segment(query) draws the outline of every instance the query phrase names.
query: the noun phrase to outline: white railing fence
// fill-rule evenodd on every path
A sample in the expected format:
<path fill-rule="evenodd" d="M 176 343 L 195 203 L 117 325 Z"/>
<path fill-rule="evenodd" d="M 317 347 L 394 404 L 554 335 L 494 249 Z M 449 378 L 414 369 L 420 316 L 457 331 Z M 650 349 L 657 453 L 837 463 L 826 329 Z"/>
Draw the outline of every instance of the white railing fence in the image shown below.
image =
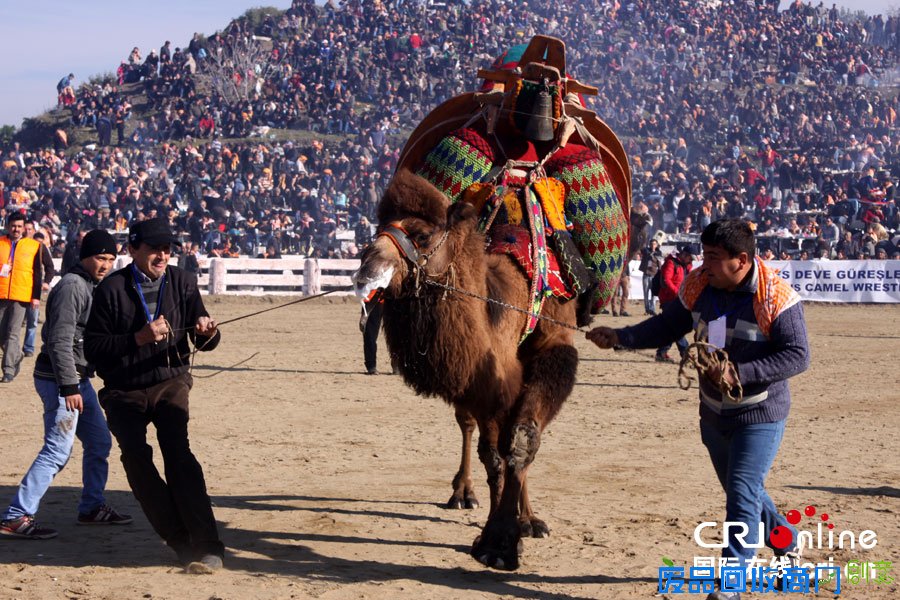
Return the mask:
<path fill-rule="evenodd" d="M 200 292 L 211 294 L 256 295 L 265 294 L 310 295 L 331 291 L 339 295 L 351 295 L 351 275 L 359 268 L 359 261 L 354 259 L 317 259 L 295 256 L 288 256 L 279 259 L 233 258 L 200 258 L 201 273 L 199 277 Z M 770 265 L 778 270 L 783 278 L 794 287 L 804 300 L 818 302 L 853 302 L 900 303 L 900 261 L 865 261 L 848 260 L 844 261 L 770 261 Z M 642 275 L 638 269 L 639 261 L 631 261 L 630 266 L 631 279 L 630 300 L 642 299 Z M 130 263 L 130 257 L 119 256 L 115 268 L 121 268 Z M 53 259 L 58 270 L 62 261 Z"/>
<path fill-rule="evenodd" d="M 289 256 L 277 259 L 235 258 L 199 258 L 201 272 L 197 280 L 202 293 L 217 294 L 251 295 L 264 294 L 311 295 L 334 290 L 336 295 L 353 294 L 341 289 L 351 287 L 351 276 L 359 267 L 359 260 L 317 259 L 295 256 Z M 120 269 L 132 262 L 129 256 L 118 256 L 114 269 Z M 61 259 L 53 259 L 57 272 L 61 266 Z M 173 258 L 169 264 L 176 265 L 178 260 Z"/>

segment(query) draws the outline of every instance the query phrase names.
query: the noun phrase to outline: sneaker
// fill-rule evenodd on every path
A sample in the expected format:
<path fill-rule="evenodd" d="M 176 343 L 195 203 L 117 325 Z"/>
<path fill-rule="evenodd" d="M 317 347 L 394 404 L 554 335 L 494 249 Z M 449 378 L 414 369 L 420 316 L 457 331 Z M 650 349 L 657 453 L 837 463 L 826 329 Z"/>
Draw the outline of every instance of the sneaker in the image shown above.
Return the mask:
<path fill-rule="evenodd" d="M 26 515 L 15 519 L 3 520 L 0 524 L 0 535 L 25 539 L 49 539 L 57 537 L 58 533 L 55 529 L 39 527 L 32 516 Z"/>
<path fill-rule="evenodd" d="M 5 376 L 3 376 L 1 380 L 0 378 L 0 383 L 10 383 L 14 380 L 12 378 Z"/>
<path fill-rule="evenodd" d="M 366 372 L 367 375 L 378 375 L 379 373 L 377 369 L 373 368 L 372 369 L 368 369 Z"/>
<path fill-rule="evenodd" d="M 24 351 L 23 353 L 24 357 L 32 357 L 34 354 L 34 352 L 32 351 Z"/>
<path fill-rule="evenodd" d="M 658 362 L 664 362 L 673 363 L 675 362 L 668 353 L 664 353 L 666 354 L 657 354 L 654 359 Z"/>
<path fill-rule="evenodd" d="M 629 317 L 631 316 L 629 312 L 627 311 L 621 311 L 620 314 L 620 316 L 625 317 Z"/>
<path fill-rule="evenodd" d="M 212 554 L 208 554 L 203 556 L 200 560 L 189 563 L 185 568 L 185 572 L 191 574 L 211 574 L 223 568 L 223 561 L 220 556 Z"/>
<path fill-rule="evenodd" d="M 121 514 L 109 506 L 104 504 L 90 513 L 86 514 L 79 514 L 77 520 L 77 525 L 123 525 L 133 523 L 133 518 L 129 515 Z"/>

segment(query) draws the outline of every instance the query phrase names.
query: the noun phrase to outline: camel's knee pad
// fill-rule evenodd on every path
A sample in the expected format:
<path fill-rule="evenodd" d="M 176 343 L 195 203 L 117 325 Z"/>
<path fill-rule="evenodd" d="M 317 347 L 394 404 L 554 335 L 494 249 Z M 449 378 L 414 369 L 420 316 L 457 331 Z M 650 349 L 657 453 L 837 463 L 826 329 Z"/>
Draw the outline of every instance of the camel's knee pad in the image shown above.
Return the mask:
<path fill-rule="evenodd" d="M 512 428 L 509 453 L 507 461 L 508 467 L 515 472 L 520 472 L 529 466 L 533 461 L 536 455 L 540 445 L 540 432 L 537 425 L 533 420 L 526 423 L 518 423 Z"/>

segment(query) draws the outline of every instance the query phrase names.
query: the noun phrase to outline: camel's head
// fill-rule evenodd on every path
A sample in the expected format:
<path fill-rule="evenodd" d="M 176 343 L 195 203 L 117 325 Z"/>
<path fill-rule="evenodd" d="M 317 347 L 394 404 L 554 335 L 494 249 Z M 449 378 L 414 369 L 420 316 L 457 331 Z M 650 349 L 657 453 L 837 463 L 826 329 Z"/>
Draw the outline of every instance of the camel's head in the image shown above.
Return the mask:
<path fill-rule="evenodd" d="M 403 282 L 418 269 L 419 275 L 429 278 L 439 277 L 447 272 L 468 234 L 474 231 L 475 211 L 471 205 L 461 202 L 451 205 L 449 199 L 426 180 L 403 168 L 396 173 L 378 206 L 379 227 L 376 239 L 362 254 L 360 268 L 354 278 L 357 296 L 365 297 L 374 289 L 385 288 L 391 296 L 399 296 Z"/>

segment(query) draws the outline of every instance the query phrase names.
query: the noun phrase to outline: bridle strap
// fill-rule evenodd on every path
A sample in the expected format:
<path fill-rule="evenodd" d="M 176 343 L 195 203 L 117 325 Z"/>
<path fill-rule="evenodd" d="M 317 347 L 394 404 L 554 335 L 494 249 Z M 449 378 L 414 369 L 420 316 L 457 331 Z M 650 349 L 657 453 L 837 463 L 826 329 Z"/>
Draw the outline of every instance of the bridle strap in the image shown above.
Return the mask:
<path fill-rule="evenodd" d="M 424 253 L 420 252 L 418 245 L 410 238 L 408 232 L 395 222 L 386 226 L 376 237 L 385 237 L 392 242 L 401 254 L 411 263 L 412 270 L 418 278 L 420 273 L 428 277 L 435 274 L 429 274 L 425 269 L 429 259 L 445 243 L 449 236 L 450 230 L 445 229 L 440 239 L 430 252 Z M 448 267 L 453 267 L 451 263 Z"/>
<path fill-rule="evenodd" d="M 384 237 L 388 238 L 406 259 L 418 266 L 421 255 L 417 246 L 409 237 L 407 232 L 403 228 L 398 225 L 390 224 L 383 229 L 376 237 Z"/>

